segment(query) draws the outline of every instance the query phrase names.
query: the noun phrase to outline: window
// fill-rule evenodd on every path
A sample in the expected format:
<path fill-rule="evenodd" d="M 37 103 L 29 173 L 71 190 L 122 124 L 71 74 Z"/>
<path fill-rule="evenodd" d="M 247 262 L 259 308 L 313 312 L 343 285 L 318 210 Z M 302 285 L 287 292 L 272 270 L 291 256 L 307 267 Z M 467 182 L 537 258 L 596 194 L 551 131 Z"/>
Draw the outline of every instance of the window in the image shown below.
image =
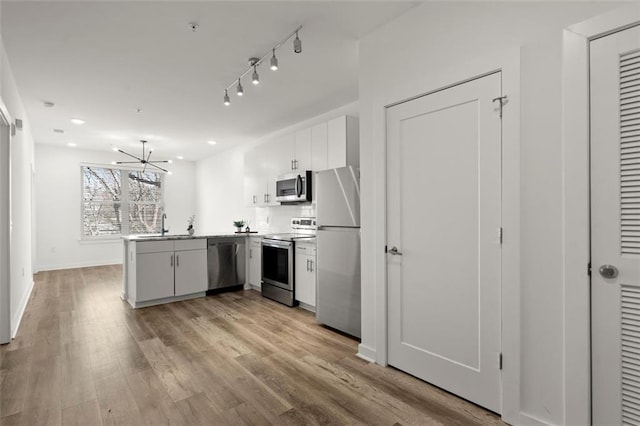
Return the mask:
<path fill-rule="evenodd" d="M 82 232 L 83 238 L 101 238 L 115 237 L 121 235 L 155 233 L 161 233 L 161 218 L 164 211 L 164 203 L 163 190 L 164 174 L 150 171 L 133 170 L 88 166 L 82 166 Z"/>

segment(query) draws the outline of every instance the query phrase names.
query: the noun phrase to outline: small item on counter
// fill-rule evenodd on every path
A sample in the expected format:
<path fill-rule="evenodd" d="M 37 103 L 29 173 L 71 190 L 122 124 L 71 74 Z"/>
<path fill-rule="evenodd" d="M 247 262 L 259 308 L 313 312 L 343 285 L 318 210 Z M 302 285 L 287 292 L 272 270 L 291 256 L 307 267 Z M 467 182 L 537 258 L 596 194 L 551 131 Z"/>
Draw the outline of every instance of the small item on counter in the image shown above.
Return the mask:
<path fill-rule="evenodd" d="M 243 220 L 237 220 L 239 221 L 234 221 L 233 224 L 237 229 L 237 232 L 240 233 L 242 232 L 242 228 L 245 224 L 245 221 Z"/>
<path fill-rule="evenodd" d="M 251 232 L 250 229 L 250 221 L 246 220 L 245 221 L 245 231 L 246 233 L 250 233 Z"/>
<path fill-rule="evenodd" d="M 188 226 L 187 230 L 190 236 L 193 236 L 195 231 L 193 226 L 195 219 L 195 215 L 192 215 L 188 220 Z"/>

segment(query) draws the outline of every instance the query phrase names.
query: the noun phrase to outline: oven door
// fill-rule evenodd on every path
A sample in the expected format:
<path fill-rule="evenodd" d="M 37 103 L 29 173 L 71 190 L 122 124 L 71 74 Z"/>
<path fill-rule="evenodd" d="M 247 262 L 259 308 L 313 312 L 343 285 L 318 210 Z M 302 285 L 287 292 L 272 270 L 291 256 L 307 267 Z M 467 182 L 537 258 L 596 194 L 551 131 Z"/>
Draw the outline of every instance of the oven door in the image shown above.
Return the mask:
<path fill-rule="evenodd" d="M 294 255 L 293 242 L 289 241 L 284 241 L 263 239 L 262 246 L 262 282 L 269 284 L 291 291 L 294 289 L 294 274 L 293 270 L 294 264 Z"/>

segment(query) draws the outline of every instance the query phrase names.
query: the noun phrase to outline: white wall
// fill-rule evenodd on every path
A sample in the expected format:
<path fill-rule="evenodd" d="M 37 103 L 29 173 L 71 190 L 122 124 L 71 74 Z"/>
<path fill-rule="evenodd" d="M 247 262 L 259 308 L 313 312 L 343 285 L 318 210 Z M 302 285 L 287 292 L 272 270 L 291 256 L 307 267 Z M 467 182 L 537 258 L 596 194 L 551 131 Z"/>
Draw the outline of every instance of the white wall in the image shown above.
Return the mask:
<path fill-rule="evenodd" d="M 289 218 L 300 216 L 314 216 L 316 210 L 311 206 L 280 206 L 257 208 L 244 206 L 244 153 L 255 146 L 272 140 L 283 134 L 293 133 L 301 129 L 308 128 L 325 121 L 344 115 L 359 116 L 358 102 L 343 106 L 320 115 L 264 136 L 252 144 L 231 149 L 197 162 L 196 167 L 197 208 L 196 233 L 210 233 L 235 231 L 232 224 L 234 220 L 245 219 L 250 221 L 252 229 L 264 232 L 286 232 L 290 230 Z"/>
<path fill-rule="evenodd" d="M 29 121 L 27 117 L 10 67 L 10 63 L 2 45 L 0 55 L 0 97 L 6 106 L 12 119 L 23 119 L 23 129 L 18 131 L 11 141 L 10 147 L 11 175 L 11 218 L 12 224 L 10 240 L 10 266 L 11 270 L 10 301 L 11 331 L 14 336 L 33 285 L 32 266 L 32 190 L 31 178 L 33 165 L 33 150 L 34 144 L 30 129 Z"/>
<path fill-rule="evenodd" d="M 385 279 L 382 266 L 376 263 L 376 254 L 384 245 L 384 209 L 385 162 L 382 136 L 374 134 L 374 106 L 379 98 L 385 98 L 399 88 L 424 87 L 425 76 L 454 67 L 473 58 L 521 46 L 521 201 L 521 333 L 520 422 L 540 421 L 551 424 L 562 424 L 564 420 L 563 365 L 562 211 L 561 78 L 562 28 L 618 6 L 613 3 L 508 3 L 440 3 L 423 4 L 369 35 L 360 42 L 360 71 L 362 206 L 362 242 L 363 346 L 375 352 L 377 335 L 376 286 Z"/>
<path fill-rule="evenodd" d="M 36 145 L 35 153 L 36 169 L 36 202 L 38 206 L 36 217 L 37 235 L 36 251 L 37 271 L 122 263 L 122 240 L 116 239 L 105 242 L 81 241 L 81 182 L 80 163 L 88 163 L 109 165 L 114 159 L 115 153 L 45 145 Z M 195 213 L 195 189 L 194 174 L 195 166 L 193 162 L 174 162 L 169 168 L 173 174 L 165 176 L 165 210 L 167 214 L 166 226 L 171 233 L 186 233 L 188 217 Z"/>

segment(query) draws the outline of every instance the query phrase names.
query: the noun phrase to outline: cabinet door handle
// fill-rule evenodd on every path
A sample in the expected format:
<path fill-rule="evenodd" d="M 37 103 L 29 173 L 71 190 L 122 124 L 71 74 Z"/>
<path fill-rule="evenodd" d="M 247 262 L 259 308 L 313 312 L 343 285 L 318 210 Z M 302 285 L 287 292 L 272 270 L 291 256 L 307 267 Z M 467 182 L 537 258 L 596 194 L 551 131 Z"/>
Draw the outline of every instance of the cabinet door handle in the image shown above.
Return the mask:
<path fill-rule="evenodd" d="M 310 267 L 309 264 L 309 259 L 307 259 L 306 262 L 306 269 L 308 273 Z"/>
<path fill-rule="evenodd" d="M 179 255 L 177 255 L 176 258 L 176 266 L 179 267 Z"/>
<path fill-rule="evenodd" d="M 254 194 L 252 198 L 253 204 L 256 204 L 257 202 L 257 196 L 255 195 Z"/>
<path fill-rule="evenodd" d="M 170 266 L 173 267 L 174 265 L 174 255 L 171 255 L 170 260 Z"/>
<path fill-rule="evenodd" d="M 252 250 L 250 247 L 249 253 L 249 257 L 251 260 L 252 256 Z"/>
<path fill-rule="evenodd" d="M 310 272 L 313 272 L 314 268 L 313 270 L 313 265 L 314 261 L 312 260 L 310 260 Z"/>

